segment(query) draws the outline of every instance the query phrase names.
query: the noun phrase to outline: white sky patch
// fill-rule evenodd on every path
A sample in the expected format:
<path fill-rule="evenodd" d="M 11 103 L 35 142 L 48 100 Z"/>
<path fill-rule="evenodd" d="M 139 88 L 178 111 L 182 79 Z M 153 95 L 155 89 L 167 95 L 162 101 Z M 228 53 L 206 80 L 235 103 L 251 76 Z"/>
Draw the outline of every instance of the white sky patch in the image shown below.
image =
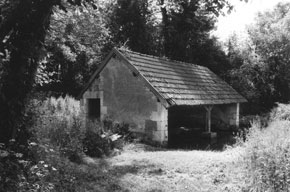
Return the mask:
<path fill-rule="evenodd" d="M 248 3 L 238 0 L 231 0 L 231 2 L 234 6 L 234 10 L 229 14 L 225 16 L 220 16 L 218 19 L 217 26 L 216 24 L 217 28 L 212 34 L 218 37 L 221 41 L 225 41 L 229 36 L 235 32 L 237 34 L 243 36 L 244 33 L 245 35 L 245 29 L 246 25 L 253 23 L 255 17 L 258 12 L 262 12 L 266 10 L 273 9 L 274 6 L 280 2 L 290 2 L 290 0 L 248 0 Z"/>

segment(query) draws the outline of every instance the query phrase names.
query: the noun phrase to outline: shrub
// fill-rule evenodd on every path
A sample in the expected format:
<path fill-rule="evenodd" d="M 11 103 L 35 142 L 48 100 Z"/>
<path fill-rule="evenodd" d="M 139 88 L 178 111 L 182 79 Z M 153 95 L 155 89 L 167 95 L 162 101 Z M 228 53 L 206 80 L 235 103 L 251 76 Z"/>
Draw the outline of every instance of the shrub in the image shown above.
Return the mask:
<path fill-rule="evenodd" d="M 105 118 L 105 120 L 103 122 L 103 130 L 104 130 L 108 133 L 113 134 L 117 134 L 121 137 L 124 142 L 132 142 L 134 138 L 132 132 L 130 131 L 129 124 L 127 123 L 121 122 L 123 123 L 115 122 L 109 118 Z"/>
<path fill-rule="evenodd" d="M 17 191 L 18 187 L 18 184 L 23 176 L 23 169 L 22 165 L 18 162 L 17 154 L 8 147 L 3 144 L 0 144 L 0 191 Z"/>
<path fill-rule="evenodd" d="M 112 143 L 110 139 L 105 135 L 101 135 L 95 132 L 91 131 L 87 131 L 85 135 L 85 137 L 83 141 L 83 146 L 85 154 L 92 157 L 101 157 L 104 155 L 109 155 L 111 150 L 112 150 Z"/>
<path fill-rule="evenodd" d="M 24 151 L 24 153 L 20 152 L 23 151 L 22 146 L 20 146 L 15 142 L 11 142 L 8 146 L 0 145 L 0 191 L 51 191 L 52 187 L 52 183 L 47 182 L 44 178 L 50 174 L 51 166 L 42 161 L 35 162 L 35 157 L 30 155 L 24 154 L 27 152 L 31 153 L 36 149 L 39 151 L 40 148 L 35 145 L 28 145 Z"/>
<path fill-rule="evenodd" d="M 249 180 L 248 191 L 289 191 L 290 187 L 290 121 L 287 121 L 290 107 L 285 105 L 281 105 L 271 112 L 271 121 L 266 129 L 262 124 L 261 121 L 254 121 L 247 136 L 247 140 L 243 144 L 245 148 L 245 159 L 247 170 L 247 177 Z"/>
<path fill-rule="evenodd" d="M 111 136 L 112 141 L 113 145 L 113 148 L 122 149 L 124 147 L 125 143 L 131 142 L 135 139 L 132 133 L 129 128 L 129 124 L 123 123 L 115 123 L 112 130 L 114 135 Z M 114 139 L 114 137 L 117 138 L 119 139 Z"/>
<path fill-rule="evenodd" d="M 112 149 L 114 148 L 118 149 L 122 149 L 125 143 L 128 142 L 132 142 L 134 138 L 129 128 L 129 124 L 123 123 L 114 122 L 113 120 L 107 117 L 102 123 L 98 122 L 92 122 L 94 121 L 87 122 L 87 129 L 92 135 L 88 134 L 83 143 L 85 144 L 85 151 L 87 155 L 95 153 L 97 153 L 92 156 L 97 157 L 101 156 L 99 153 L 102 151 L 106 152 L 104 154 L 108 155 L 109 154 L 108 149 Z M 94 149 L 98 149 L 97 151 L 93 152 Z"/>
<path fill-rule="evenodd" d="M 280 120 L 286 120 L 290 121 L 290 104 L 287 104 L 277 103 L 277 107 L 276 107 L 271 111 L 270 115 L 270 119 L 271 121 Z"/>
<path fill-rule="evenodd" d="M 132 133 L 129 129 L 129 124 L 124 123 L 118 124 L 120 123 L 116 124 L 115 123 L 113 130 L 114 133 L 121 135 L 127 140 L 130 140 L 131 134 Z"/>

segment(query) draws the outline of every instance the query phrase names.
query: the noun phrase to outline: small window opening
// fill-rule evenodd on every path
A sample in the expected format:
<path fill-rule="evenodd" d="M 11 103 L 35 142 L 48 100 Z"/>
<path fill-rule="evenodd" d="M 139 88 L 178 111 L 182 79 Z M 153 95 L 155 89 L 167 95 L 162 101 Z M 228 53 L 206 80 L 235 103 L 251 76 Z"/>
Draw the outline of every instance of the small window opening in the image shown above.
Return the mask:
<path fill-rule="evenodd" d="M 139 75 L 135 72 L 132 72 L 133 76 L 136 77 Z"/>

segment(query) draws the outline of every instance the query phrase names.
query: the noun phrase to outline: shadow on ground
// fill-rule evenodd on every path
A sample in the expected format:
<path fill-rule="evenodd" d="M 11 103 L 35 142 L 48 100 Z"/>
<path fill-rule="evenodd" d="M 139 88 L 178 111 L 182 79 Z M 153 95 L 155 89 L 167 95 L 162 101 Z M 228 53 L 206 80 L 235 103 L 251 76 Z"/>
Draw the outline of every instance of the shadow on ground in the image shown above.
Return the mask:
<path fill-rule="evenodd" d="M 234 144 L 236 141 L 235 137 L 231 131 L 216 131 L 217 135 L 217 137 L 213 139 L 207 138 L 202 137 L 202 133 L 196 132 L 190 133 L 186 133 L 173 136 L 175 138 L 170 141 L 169 142 L 169 149 L 173 149 L 194 150 L 211 150 L 222 151 L 227 147 L 225 146 L 230 146 Z"/>
<path fill-rule="evenodd" d="M 131 190 L 122 184 L 121 179 L 126 175 L 136 175 L 141 174 L 147 170 L 153 170 L 149 173 L 153 175 L 162 173 L 162 170 L 157 169 L 154 165 L 149 164 L 145 162 L 133 162 L 129 165 L 127 164 L 113 165 L 106 159 L 100 159 L 85 157 L 84 159 L 84 163 L 81 168 L 81 181 L 86 183 L 86 187 L 85 191 L 114 191 L 126 192 Z"/>
<path fill-rule="evenodd" d="M 236 143 L 236 139 L 234 133 L 230 131 L 216 131 L 217 135 L 218 136 L 214 139 L 210 140 L 209 138 L 205 138 L 202 136 L 202 132 L 187 132 L 183 134 L 176 135 L 169 141 L 168 146 L 169 147 L 164 147 L 153 145 L 149 142 L 134 143 L 133 148 L 128 150 L 131 150 L 137 152 L 141 151 L 150 152 L 154 152 L 178 150 L 206 150 L 223 151 L 225 150 L 227 146 L 232 146 Z"/>

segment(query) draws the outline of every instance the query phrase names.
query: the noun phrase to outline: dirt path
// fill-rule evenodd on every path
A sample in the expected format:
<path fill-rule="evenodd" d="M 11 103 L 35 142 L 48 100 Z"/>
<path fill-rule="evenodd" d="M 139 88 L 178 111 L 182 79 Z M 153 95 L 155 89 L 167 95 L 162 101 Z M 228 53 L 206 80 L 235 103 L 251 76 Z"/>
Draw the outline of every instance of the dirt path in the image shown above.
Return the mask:
<path fill-rule="evenodd" d="M 136 145 L 130 145 L 126 147 L 123 153 L 115 157 L 106 159 L 106 172 L 107 172 L 118 180 L 118 185 L 125 191 L 142 191 L 146 192 L 161 191 L 195 191 L 200 192 L 211 191 L 242 191 L 241 187 L 243 179 L 242 169 L 240 165 L 240 149 L 229 149 L 223 152 L 203 151 L 199 151 L 195 150 L 191 151 L 183 151 L 173 150 L 159 151 L 154 148 L 151 148 L 145 145 L 138 144 Z"/>

